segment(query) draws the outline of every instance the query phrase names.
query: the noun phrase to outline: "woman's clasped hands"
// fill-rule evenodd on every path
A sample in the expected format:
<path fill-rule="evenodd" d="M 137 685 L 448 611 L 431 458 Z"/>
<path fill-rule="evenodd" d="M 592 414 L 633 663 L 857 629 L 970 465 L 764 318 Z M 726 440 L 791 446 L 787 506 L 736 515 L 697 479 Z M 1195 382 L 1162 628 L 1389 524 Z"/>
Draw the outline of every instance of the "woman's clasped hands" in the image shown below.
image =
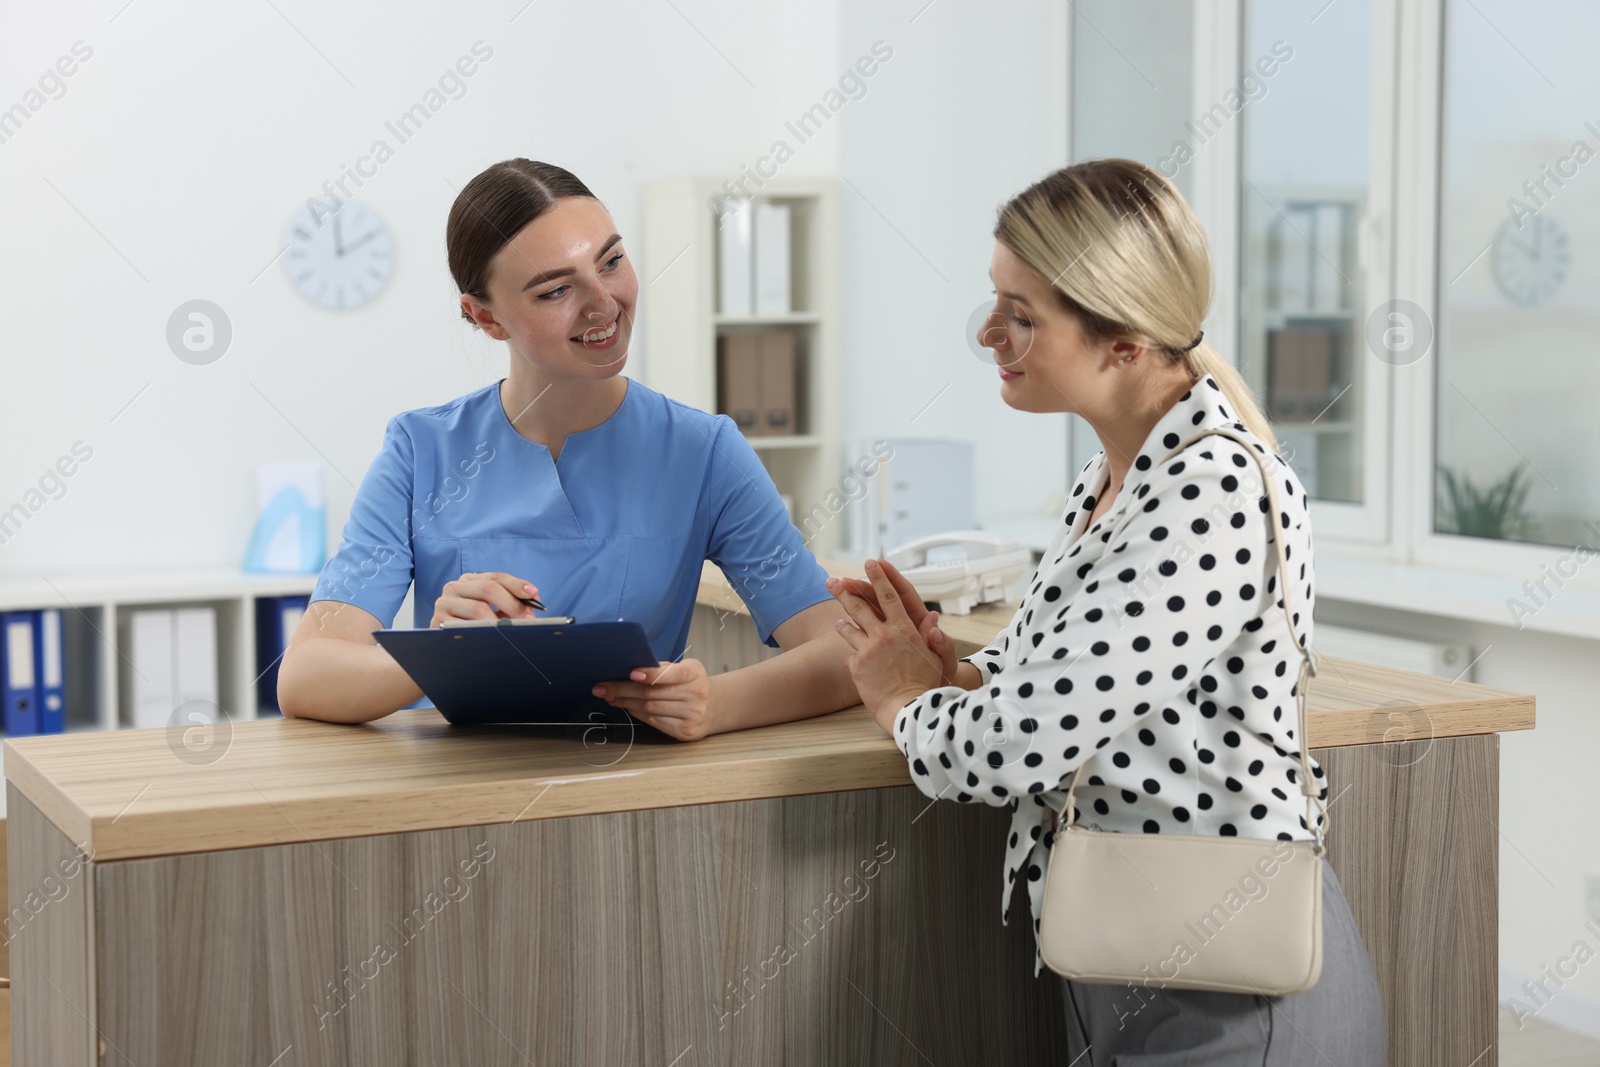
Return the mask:
<path fill-rule="evenodd" d="M 959 663 L 953 640 L 938 627 L 939 613 L 927 609 L 914 587 L 886 560 L 870 559 L 865 562 L 866 581 L 850 578 L 830 578 L 826 585 L 850 618 L 838 621 L 835 627 L 854 652 L 847 662 L 862 701 L 880 727 L 892 734 L 894 719 L 904 704 L 930 689 L 955 683 Z"/>

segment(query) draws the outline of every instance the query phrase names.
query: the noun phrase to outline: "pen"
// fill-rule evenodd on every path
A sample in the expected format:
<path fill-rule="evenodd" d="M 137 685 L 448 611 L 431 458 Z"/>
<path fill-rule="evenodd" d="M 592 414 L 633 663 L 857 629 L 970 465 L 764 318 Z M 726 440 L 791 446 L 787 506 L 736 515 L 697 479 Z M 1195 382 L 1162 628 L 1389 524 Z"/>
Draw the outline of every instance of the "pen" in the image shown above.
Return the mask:
<path fill-rule="evenodd" d="M 545 605 L 536 597 L 529 598 L 519 597 L 517 599 L 537 610 L 545 610 Z"/>

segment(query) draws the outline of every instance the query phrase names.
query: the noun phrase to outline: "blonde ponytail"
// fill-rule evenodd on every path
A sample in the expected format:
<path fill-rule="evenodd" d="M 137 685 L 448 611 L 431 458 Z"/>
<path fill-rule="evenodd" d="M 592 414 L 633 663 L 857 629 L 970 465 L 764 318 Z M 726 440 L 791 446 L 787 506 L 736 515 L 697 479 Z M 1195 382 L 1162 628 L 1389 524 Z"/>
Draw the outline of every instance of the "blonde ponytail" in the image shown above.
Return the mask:
<path fill-rule="evenodd" d="M 1280 445 L 1267 418 L 1261 409 L 1252 391 L 1237 370 L 1212 346 L 1202 338 L 1202 342 L 1187 354 L 1193 377 L 1198 378 L 1208 373 L 1215 379 L 1239 421 L 1274 452 L 1280 452 Z"/>
<path fill-rule="evenodd" d="M 994 236 L 1040 275 L 1051 280 L 1060 305 L 1078 317 L 1087 334 L 1100 339 L 1138 338 L 1168 362 L 1184 365 L 1194 380 L 1210 373 L 1220 387 L 1238 421 L 1276 452 L 1280 446 L 1253 392 L 1234 367 L 1205 339 L 1190 348 L 1209 307 L 1212 281 L 1211 262 L 1204 230 L 1175 185 L 1161 174 L 1134 160 L 1112 158 L 1086 161 L 1053 172 L 1012 198 L 1001 208 Z"/>

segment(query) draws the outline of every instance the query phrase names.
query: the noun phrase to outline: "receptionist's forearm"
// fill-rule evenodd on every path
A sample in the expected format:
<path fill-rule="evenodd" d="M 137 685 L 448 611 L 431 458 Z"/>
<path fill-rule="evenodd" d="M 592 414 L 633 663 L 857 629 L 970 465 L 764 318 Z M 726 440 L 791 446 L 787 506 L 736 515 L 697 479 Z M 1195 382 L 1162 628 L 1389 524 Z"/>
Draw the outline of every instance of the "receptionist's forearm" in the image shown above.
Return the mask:
<path fill-rule="evenodd" d="M 717 719 L 716 732 L 751 728 L 830 713 L 859 703 L 859 697 L 846 663 L 851 648 L 831 630 L 767 660 L 710 678 L 713 705 Z"/>
<path fill-rule="evenodd" d="M 333 637 L 311 636 L 295 642 L 285 654 L 279 675 L 279 699 L 284 715 L 333 722 L 357 723 L 374 720 L 417 701 L 423 693 L 386 651 L 369 638 L 367 644 Z"/>

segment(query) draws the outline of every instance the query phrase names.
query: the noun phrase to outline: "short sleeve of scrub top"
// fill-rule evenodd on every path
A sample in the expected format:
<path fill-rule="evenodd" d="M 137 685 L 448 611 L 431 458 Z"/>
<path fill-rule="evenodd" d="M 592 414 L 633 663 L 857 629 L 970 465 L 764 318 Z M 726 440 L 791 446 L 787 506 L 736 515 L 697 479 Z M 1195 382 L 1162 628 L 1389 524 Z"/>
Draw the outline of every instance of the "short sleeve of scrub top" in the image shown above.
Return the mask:
<path fill-rule="evenodd" d="M 388 625 L 415 581 L 414 626 L 427 627 L 444 584 L 468 572 L 504 572 L 535 584 L 548 611 L 590 622 L 626 618 L 641 623 L 658 658 L 667 661 L 683 656 L 704 560 L 717 562 L 746 603 L 763 642 L 775 646 L 771 631 L 800 610 L 829 599 L 824 571 L 805 544 L 753 449 L 729 418 L 700 412 L 630 380 L 623 402 L 608 421 L 568 437 L 558 457 L 514 431 L 501 405 L 499 382 L 440 406 L 405 412 L 391 420 L 379 455 L 359 487 L 339 547 L 320 575 L 311 599 L 350 602 Z"/>
<path fill-rule="evenodd" d="M 413 581 L 411 506 L 413 488 L 414 450 L 400 417 L 389 421 L 380 452 L 368 470 L 359 487 L 336 554 L 323 568 L 310 599 L 347 602 L 371 614 L 389 628 Z M 432 617 L 431 606 L 423 625 Z"/>

